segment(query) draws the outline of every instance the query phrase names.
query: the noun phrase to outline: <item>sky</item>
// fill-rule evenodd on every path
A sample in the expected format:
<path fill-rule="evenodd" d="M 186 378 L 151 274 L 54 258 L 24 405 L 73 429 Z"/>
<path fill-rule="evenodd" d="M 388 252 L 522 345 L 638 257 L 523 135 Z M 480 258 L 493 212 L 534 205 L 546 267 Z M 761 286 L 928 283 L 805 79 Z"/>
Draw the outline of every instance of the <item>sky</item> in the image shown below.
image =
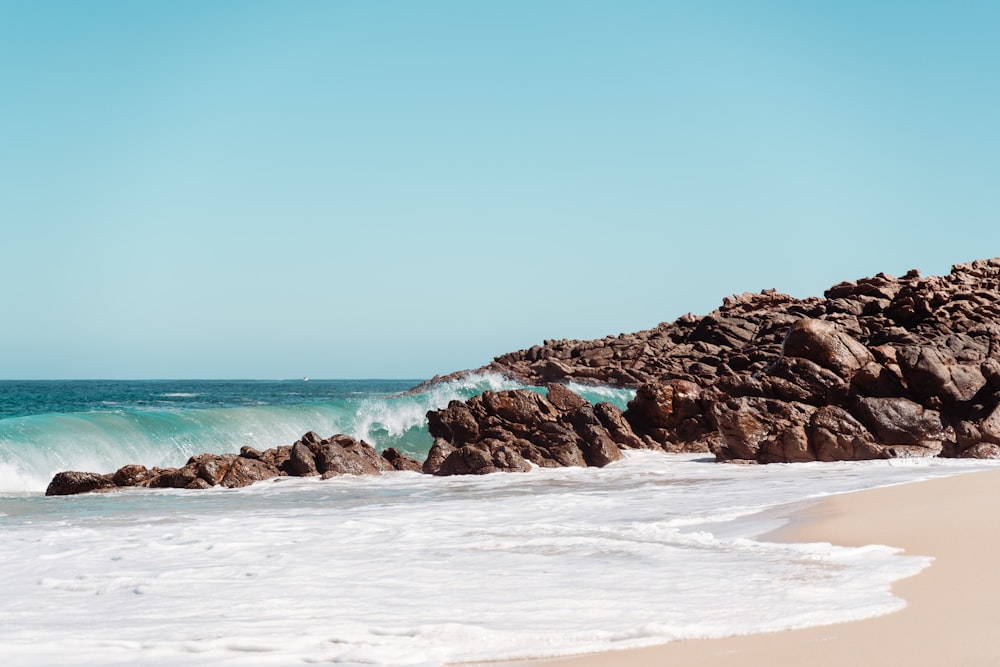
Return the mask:
<path fill-rule="evenodd" d="M 598 338 L 714 310 L 726 295 L 771 288 L 800 297 L 815 296 L 839 281 L 918 268 L 925 275 L 948 273 L 952 264 L 1000 254 L 1000 76 L 1000 2 L 835 2 L 445 1 L 0 0 L 0 378 L 423 378 L 485 364 L 497 355 L 557 338 Z"/>

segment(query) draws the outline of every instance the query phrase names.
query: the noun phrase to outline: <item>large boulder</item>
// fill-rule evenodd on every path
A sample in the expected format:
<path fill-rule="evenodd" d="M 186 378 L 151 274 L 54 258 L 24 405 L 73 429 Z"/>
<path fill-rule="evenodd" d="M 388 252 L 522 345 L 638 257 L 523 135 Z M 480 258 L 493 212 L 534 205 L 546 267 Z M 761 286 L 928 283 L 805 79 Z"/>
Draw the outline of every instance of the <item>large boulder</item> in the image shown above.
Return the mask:
<path fill-rule="evenodd" d="M 845 409 L 834 405 L 829 405 L 818 408 L 809 422 L 809 439 L 816 460 L 830 462 L 883 458 L 884 448 L 877 444 L 871 432 Z"/>
<path fill-rule="evenodd" d="M 875 435 L 877 441 L 884 445 L 909 445 L 925 448 L 932 451 L 934 456 L 941 451 L 942 444 L 947 435 L 939 412 L 925 408 L 917 403 L 901 397 L 865 397 L 858 399 L 854 412 L 855 416 Z"/>
<path fill-rule="evenodd" d="M 45 496 L 70 495 L 98 491 L 105 491 L 115 489 L 116 485 L 111 475 L 87 472 L 65 471 L 56 474 L 50 482 L 45 492 Z"/>
<path fill-rule="evenodd" d="M 624 417 L 636 435 L 642 439 L 646 447 L 662 449 L 669 452 L 692 451 L 709 451 L 703 437 L 714 429 L 707 421 L 701 387 L 692 381 L 674 378 L 663 382 L 652 382 L 644 384 L 637 390 L 635 398 L 629 402 Z"/>
<path fill-rule="evenodd" d="M 836 325 L 828 321 L 804 317 L 793 325 L 784 341 L 783 352 L 785 356 L 807 359 L 835 373 L 842 378 L 848 379 L 857 371 L 875 359 L 866 346 L 839 329 Z"/>
<path fill-rule="evenodd" d="M 953 351 L 945 347 L 925 345 L 903 346 L 898 352 L 898 358 L 903 377 L 912 392 L 924 400 L 931 400 L 938 404 L 971 401 L 985 385 L 987 381 L 982 371 L 982 363 L 977 360 L 970 363 L 961 363 L 957 360 Z"/>

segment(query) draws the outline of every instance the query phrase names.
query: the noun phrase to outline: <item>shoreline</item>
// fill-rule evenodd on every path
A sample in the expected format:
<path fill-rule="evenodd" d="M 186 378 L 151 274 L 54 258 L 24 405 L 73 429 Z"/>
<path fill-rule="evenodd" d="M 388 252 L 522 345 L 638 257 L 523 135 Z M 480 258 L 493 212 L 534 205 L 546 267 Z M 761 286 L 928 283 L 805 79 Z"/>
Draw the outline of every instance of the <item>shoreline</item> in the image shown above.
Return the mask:
<path fill-rule="evenodd" d="M 893 582 L 892 593 L 906 601 L 906 607 L 898 612 L 863 620 L 777 632 L 716 639 L 694 639 L 635 649 L 554 658 L 487 663 L 509 667 L 601 667 L 612 664 L 628 667 L 679 666 L 730 667 L 805 664 L 834 667 L 849 664 L 906 664 L 910 667 L 952 665 L 1000 665 L 1000 642 L 992 638 L 1000 618 L 1000 569 L 996 565 L 1000 545 L 1000 470 L 987 470 L 834 496 L 812 503 L 790 515 L 792 522 L 760 539 L 789 542 L 828 542 L 845 546 L 883 544 L 903 549 L 906 555 L 932 556 L 932 564 L 916 575 Z"/>

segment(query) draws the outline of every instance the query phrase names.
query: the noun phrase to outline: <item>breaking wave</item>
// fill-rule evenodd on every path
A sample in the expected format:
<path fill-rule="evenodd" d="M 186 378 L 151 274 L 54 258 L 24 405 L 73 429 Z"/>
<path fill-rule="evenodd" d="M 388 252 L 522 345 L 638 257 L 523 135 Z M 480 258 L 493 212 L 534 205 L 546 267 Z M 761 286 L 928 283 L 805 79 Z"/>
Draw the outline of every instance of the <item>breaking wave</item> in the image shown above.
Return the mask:
<path fill-rule="evenodd" d="M 110 472 L 130 462 L 151 466 L 180 466 L 193 454 L 238 452 L 244 444 L 260 449 L 290 444 L 310 430 L 325 437 L 339 432 L 366 440 L 381 450 L 392 446 L 421 461 L 425 457 L 432 441 L 425 428 L 427 411 L 446 407 L 450 400 L 465 400 L 485 391 L 517 388 L 523 386 L 498 374 L 480 374 L 433 385 L 423 391 L 392 396 L 364 394 L 318 402 L 191 409 L 107 409 L 91 412 L 53 413 L 0 419 L 0 492 L 31 492 L 43 490 L 56 471 L 68 470 Z M 591 401 L 611 400 L 623 407 L 629 396 L 628 391 L 579 386 L 574 388 Z"/>

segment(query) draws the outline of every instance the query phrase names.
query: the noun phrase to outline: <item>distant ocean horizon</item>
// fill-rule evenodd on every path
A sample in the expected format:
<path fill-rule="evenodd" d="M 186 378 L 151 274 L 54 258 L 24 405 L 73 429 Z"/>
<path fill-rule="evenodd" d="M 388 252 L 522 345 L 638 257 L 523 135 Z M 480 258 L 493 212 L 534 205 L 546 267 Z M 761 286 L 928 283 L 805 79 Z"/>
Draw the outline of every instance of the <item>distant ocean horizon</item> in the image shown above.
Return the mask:
<path fill-rule="evenodd" d="M 528 473 L 440 478 L 410 472 L 367 477 L 279 478 L 245 488 L 196 491 L 139 489 L 65 497 L 44 497 L 45 484 L 60 469 L 111 472 L 122 465 L 179 466 L 194 454 L 289 445 L 310 429 L 325 437 L 340 432 L 423 459 L 430 446 L 425 413 L 483 392 L 521 387 L 507 378 L 487 373 L 409 393 L 420 380 L 0 380 L 0 636 L 4 664 L 286 665 L 292 662 L 328 662 L 345 665 L 435 665 L 453 662 L 551 656 L 828 623 L 889 613 L 905 604 L 888 590 L 892 580 L 918 572 L 929 560 L 881 546 L 781 545 L 759 539 L 804 501 L 832 494 L 993 467 L 992 462 L 935 459 L 755 466 L 719 465 L 706 455 L 671 455 L 640 450 L 605 468 L 536 469 Z M 635 392 L 619 388 L 571 386 L 588 400 L 625 406 Z"/>

